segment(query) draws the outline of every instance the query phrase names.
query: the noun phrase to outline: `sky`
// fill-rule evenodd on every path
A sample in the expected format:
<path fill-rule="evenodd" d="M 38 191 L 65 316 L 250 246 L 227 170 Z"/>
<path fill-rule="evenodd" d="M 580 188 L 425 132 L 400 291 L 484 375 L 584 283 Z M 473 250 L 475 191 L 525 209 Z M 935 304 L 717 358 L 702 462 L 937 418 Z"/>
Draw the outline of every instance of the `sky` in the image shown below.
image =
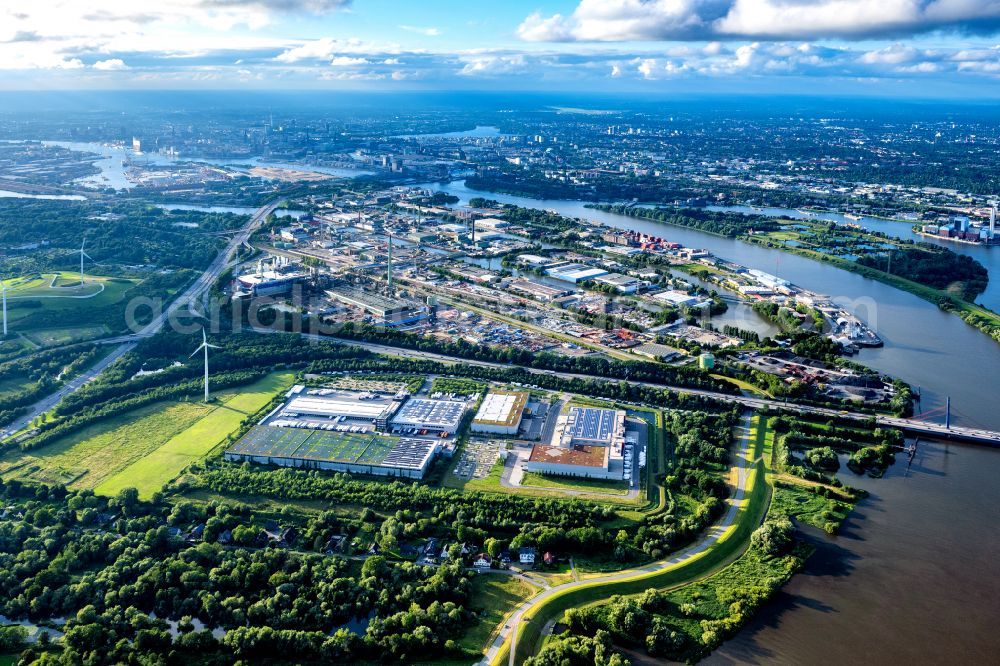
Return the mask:
<path fill-rule="evenodd" d="M 0 90 L 146 89 L 333 90 L 507 90 L 690 93 L 704 92 L 824 94 L 960 98 L 1000 98 L 1000 0 L 490 0 L 5 0 L 0 7 Z"/>

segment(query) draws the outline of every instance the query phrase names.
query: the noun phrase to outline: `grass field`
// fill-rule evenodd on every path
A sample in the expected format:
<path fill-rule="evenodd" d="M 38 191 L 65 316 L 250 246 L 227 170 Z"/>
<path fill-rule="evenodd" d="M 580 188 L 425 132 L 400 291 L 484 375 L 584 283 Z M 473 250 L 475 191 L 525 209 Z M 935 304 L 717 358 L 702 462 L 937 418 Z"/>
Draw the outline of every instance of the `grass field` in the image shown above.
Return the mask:
<path fill-rule="evenodd" d="M 175 478 L 190 464 L 205 456 L 225 440 L 228 435 L 238 429 L 245 418 L 254 414 L 268 404 L 275 394 L 290 387 L 294 377 L 292 373 L 276 373 L 237 391 L 219 396 L 220 403 L 209 404 L 210 411 L 147 455 L 125 467 L 96 487 L 94 492 L 112 496 L 125 487 L 136 487 L 142 497 L 148 497 Z"/>
<path fill-rule="evenodd" d="M 6 478 L 22 478 L 43 482 L 61 482 L 75 488 L 92 489 L 130 464 L 153 452 L 177 434 L 208 414 L 213 407 L 197 403 L 158 403 L 98 423 L 41 448 L 25 453 L 15 449 L 0 456 L 0 473 Z"/>
<path fill-rule="evenodd" d="M 126 486 L 136 486 L 147 496 L 173 478 L 190 462 L 208 452 L 239 426 L 240 421 L 266 404 L 277 391 L 291 384 L 292 374 L 273 375 L 241 389 L 218 394 L 219 401 L 207 405 L 196 402 L 160 402 L 100 422 L 36 450 L 25 452 L 15 449 L 0 456 L 0 477 L 19 478 L 48 483 L 61 483 L 74 488 L 91 489 L 109 493 Z"/>
<path fill-rule="evenodd" d="M 563 491 L 575 491 L 622 496 L 627 495 L 629 491 L 628 484 L 624 481 L 615 481 L 595 479 L 548 476 L 527 471 L 522 478 L 522 486 L 546 488 Z"/>
<path fill-rule="evenodd" d="M 49 346 L 86 340 L 105 335 L 110 331 L 103 321 L 94 319 L 95 314 L 107 313 L 106 308 L 123 302 L 131 290 L 139 284 L 139 279 L 86 276 L 84 285 L 80 284 L 78 272 L 58 272 L 5 280 L 8 291 L 8 322 L 13 331 L 25 336 L 29 342 L 39 346 Z"/>
<path fill-rule="evenodd" d="M 535 594 L 537 589 L 521 579 L 505 575 L 481 574 L 474 579 L 470 604 L 471 609 L 478 613 L 478 623 L 463 635 L 459 643 L 462 647 L 471 651 L 484 652 L 488 643 L 508 614 L 518 605 Z"/>
<path fill-rule="evenodd" d="M 17 278 L 4 281 L 8 290 L 8 320 L 11 324 L 29 316 L 39 309 L 18 307 L 21 301 L 40 301 L 44 310 L 76 310 L 93 309 L 120 301 L 128 290 L 139 282 L 135 279 L 94 276 L 85 276 L 85 284 L 81 286 L 79 282 L 79 275 L 68 272 L 47 273 L 29 278 Z"/>

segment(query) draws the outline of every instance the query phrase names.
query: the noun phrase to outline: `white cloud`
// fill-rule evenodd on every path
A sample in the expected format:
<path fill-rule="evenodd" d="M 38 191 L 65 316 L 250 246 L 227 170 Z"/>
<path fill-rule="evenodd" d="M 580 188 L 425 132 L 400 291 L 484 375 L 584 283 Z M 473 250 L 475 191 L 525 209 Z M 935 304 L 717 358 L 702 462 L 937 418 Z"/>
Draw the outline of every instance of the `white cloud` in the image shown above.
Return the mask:
<path fill-rule="evenodd" d="M 94 63 L 93 68 L 97 70 L 106 71 L 120 71 L 130 69 L 121 58 L 114 58 L 112 59 L 102 60 Z"/>
<path fill-rule="evenodd" d="M 683 39 L 752 38 L 768 39 L 841 37 L 858 38 L 912 34 L 938 29 L 953 29 L 965 31 L 995 31 L 1000 28 L 1000 3 L 996 0 L 581 0 L 571 15 L 531 13 L 518 28 L 519 37 L 528 41 L 654 41 Z"/>
<path fill-rule="evenodd" d="M 400 25 L 399 28 L 405 31 L 411 32 L 430 37 L 440 36 L 441 30 L 436 27 L 423 27 L 407 25 Z"/>
<path fill-rule="evenodd" d="M 464 56 L 460 59 L 465 65 L 457 72 L 461 76 L 483 76 L 488 77 L 515 73 L 524 71 L 528 64 L 526 56 L 521 54 L 513 55 L 484 55 Z"/>
<path fill-rule="evenodd" d="M 896 65 L 913 61 L 919 56 L 917 49 L 899 44 L 895 44 L 888 47 L 881 49 L 864 53 L 861 57 L 860 61 L 867 64 Z"/>
<path fill-rule="evenodd" d="M 339 56 L 332 59 L 329 64 L 335 67 L 351 67 L 361 65 L 369 64 L 369 60 L 365 58 L 345 56 Z"/>

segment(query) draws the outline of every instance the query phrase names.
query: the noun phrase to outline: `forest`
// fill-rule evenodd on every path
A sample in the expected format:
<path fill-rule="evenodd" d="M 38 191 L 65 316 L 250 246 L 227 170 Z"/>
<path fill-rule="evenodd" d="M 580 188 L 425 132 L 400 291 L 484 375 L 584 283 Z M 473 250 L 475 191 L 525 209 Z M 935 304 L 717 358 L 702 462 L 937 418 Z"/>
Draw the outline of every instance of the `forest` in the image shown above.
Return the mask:
<path fill-rule="evenodd" d="M 372 660 L 408 663 L 415 658 L 470 657 L 454 641 L 476 622 L 470 598 L 472 576 L 458 560 L 431 568 L 374 556 L 359 565 L 342 557 L 283 548 L 230 546 L 192 534 L 207 530 L 206 519 L 217 529 L 228 524 L 259 534 L 275 529 L 244 507 L 214 504 L 206 509 L 139 501 L 130 489 L 111 499 L 59 488 L 0 482 L 0 494 L 6 506 L 0 524 L 0 615 L 49 627 L 47 635 L 25 650 L 26 664 L 188 664 L 194 659 L 206 664 L 229 664 L 246 657 L 320 663 Z M 333 514 L 320 514 L 301 527 L 305 537 L 345 529 Z M 355 618 L 366 618 L 359 631 L 346 628 Z M 56 632 L 64 635 L 59 645 L 50 640 Z M 15 640 L 8 648 L 26 648 Z"/>
<path fill-rule="evenodd" d="M 225 241 L 218 233 L 236 229 L 246 223 L 248 216 L 185 210 L 166 210 L 133 200 L 119 199 L 96 201 L 59 201 L 0 198 L 0 247 L 11 248 L 0 260 L 0 274 L 11 276 L 54 270 L 79 270 L 80 246 L 86 241 L 86 252 L 99 268 L 95 273 L 119 272 L 126 266 L 202 268 L 212 260 Z"/>

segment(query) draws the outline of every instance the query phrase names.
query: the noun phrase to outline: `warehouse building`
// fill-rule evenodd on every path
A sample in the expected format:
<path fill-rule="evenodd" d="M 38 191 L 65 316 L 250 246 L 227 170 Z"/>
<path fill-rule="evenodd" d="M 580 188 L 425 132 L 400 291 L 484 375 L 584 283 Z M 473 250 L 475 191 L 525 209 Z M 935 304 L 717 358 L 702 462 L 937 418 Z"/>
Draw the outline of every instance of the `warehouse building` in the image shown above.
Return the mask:
<path fill-rule="evenodd" d="M 428 317 L 428 310 L 422 306 L 405 300 L 388 298 L 381 295 L 346 286 L 325 291 L 326 295 L 331 299 L 349 306 L 360 309 L 380 320 L 385 326 L 402 326 L 416 323 Z"/>
<path fill-rule="evenodd" d="M 612 469 L 609 447 L 602 446 L 580 445 L 569 447 L 535 445 L 524 465 L 525 471 L 551 475 L 593 478 L 613 480 L 622 480 L 620 464 L 616 469 Z"/>
<path fill-rule="evenodd" d="M 456 433 L 460 426 L 468 404 L 462 401 L 421 399 L 414 398 L 407 401 L 397 412 L 390 422 L 395 431 L 427 431 L 422 434 L 439 434 L 443 436 Z"/>
<path fill-rule="evenodd" d="M 484 399 L 471 425 L 471 432 L 489 434 L 516 435 L 518 431 L 523 418 L 528 399 L 528 393 L 524 392 L 502 391 L 489 392 Z"/>
<path fill-rule="evenodd" d="M 441 448 L 440 443 L 433 440 L 391 437 L 381 435 L 328 432 L 316 430 L 287 428 L 260 424 L 224 453 L 225 460 L 340 472 L 419 479 L 423 477 Z"/>
<path fill-rule="evenodd" d="M 576 283 L 597 278 L 609 274 L 606 270 L 592 267 L 576 263 L 569 263 L 550 267 L 545 270 L 546 274 L 556 279 Z"/>

